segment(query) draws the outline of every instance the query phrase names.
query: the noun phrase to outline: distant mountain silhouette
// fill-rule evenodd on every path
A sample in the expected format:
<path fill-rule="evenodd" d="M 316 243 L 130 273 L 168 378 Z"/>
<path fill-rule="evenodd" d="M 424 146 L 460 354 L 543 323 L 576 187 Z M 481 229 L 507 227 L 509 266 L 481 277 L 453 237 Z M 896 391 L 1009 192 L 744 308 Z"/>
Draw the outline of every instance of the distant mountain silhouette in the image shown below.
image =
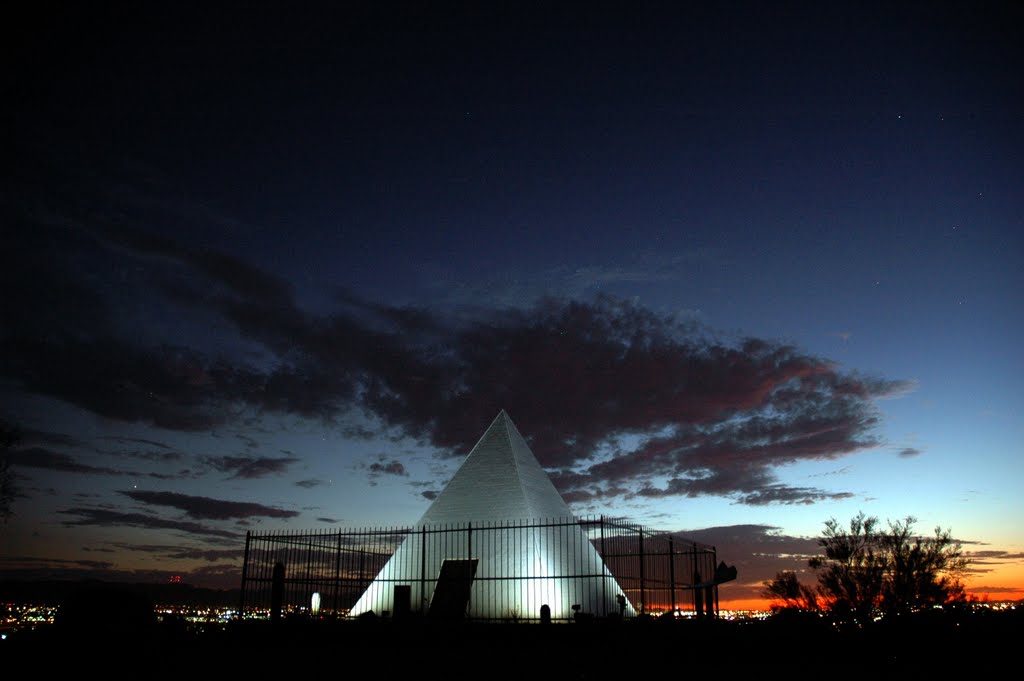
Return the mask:
<path fill-rule="evenodd" d="M 196 587 L 186 584 L 118 583 L 93 580 L 70 581 L 56 580 L 8 580 L 0 582 L 0 600 L 15 603 L 33 603 L 53 605 L 61 605 L 72 594 L 88 589 L 110 588 L 118 591 L 135 593 L 143 596 L 155 604 L 178 605 L 191 605 L 209 607 L 233 607 L 238 605 L 240 594 L 239 589 L 227 590 L 218 590 Z"/>

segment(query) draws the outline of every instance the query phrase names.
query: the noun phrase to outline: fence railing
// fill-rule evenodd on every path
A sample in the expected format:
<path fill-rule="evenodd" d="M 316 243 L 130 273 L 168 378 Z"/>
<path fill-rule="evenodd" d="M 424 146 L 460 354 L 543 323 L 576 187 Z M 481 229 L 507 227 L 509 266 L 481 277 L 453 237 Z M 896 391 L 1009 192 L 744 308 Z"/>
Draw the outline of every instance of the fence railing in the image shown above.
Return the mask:
<path fill-rule="evenodd" d="M 620 519 L 597 517 L 303 532 L 281 531 L 247 532 L 241 589 L 241 609 L 244 617 L 294 612 L 330 616 L 356 615 L 371 611 L 384 616 L 455 613 L 477 620 L 541 620 L 543 604 L 554 621 L 591 616 L 603 617 L 665 614 L 697 615 L 717 613 L 716 558 L 715 548 Z"/>

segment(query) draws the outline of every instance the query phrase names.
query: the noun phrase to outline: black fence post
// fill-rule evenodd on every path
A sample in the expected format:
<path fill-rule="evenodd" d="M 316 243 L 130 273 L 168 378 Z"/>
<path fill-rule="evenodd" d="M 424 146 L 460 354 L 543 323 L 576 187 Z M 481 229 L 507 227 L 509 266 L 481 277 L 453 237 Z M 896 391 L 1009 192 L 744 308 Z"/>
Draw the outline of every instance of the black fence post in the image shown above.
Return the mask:
<path fill-rule="evenodd" d="M 341 530 L 338 531 L 336 554 L 335 559 L 335 572 L 332 608 L 336 616 L 340 608 L 341 582 L 342 537 Z"/>
<path fill-rule="evenodd" d="M 715 547 L 712 547 L 712 560 L 713 572 L 716 576 L 714 587 L 714 615 L 717 619 L 719 615 L 719 587 L 717 577 L 717 551 Z"/>
<path fill-rule="evenodd" d="M 421 558 L 420 591 L 420 598 L 419 611 L 421 614 L 425 612 L 425 605 L 428 603 L 426 593 L 426 569 L 425 565 L 426 559 L 426 530 L 425 526 L 420 529 L 421 535 Z"/>
<path fill-rule="evenodd" d="M 285 564 L 282 562 L 278 562 L 274 565 L 272 578 L 271 601 L 271 605 L 270 618 L 272 623 L 276 623 L 280 620 L 284 596 L 285 570 Z"/>
<path fill-rule="evenodd" d="M 674 618 L 676 609 L 676 598 L 675 573 L 674 567 L 675 563 L 675 559 L 673 539 L 671 535 L 668 536 L 669 557 L 669 561 L 671 604 L 671 609 L 672 615 Z"/>
<path fill-rule="evenodd" d="M 640 589 L 641 603 L 640 614 L 646 614 L 646 593 L 645 570 L 644 541 L 643 532 L 643 528 L 638 528 L 639 546 Z"/>
<path fill-rule="evenodd" d="M 240 593 L 239 611 L 238 615 L 239 619 L 243 618 L 245 609 L 246 599 L 246 592 L 248 572 L 250 551 L 251 531 L 247 531 L 244 554 L 241 586 Z"/>
<path fill-rule="evenodd" d="M 610 572 L 605 559 L 604 524 L 604 517 L 602 513 L 600 517 L 599 533 L 601 549 L 600 554 L 603 567 L 603 572 Z M 604 614 L 607 616 L 608 604 L 607 584 L 608 580 L 607 576 L 602 576 L 602 598 L 603 606 L 605 610 Z"/>
<path fill-rule="evenodd" d="M 473 558 L 472 553 L 472 522 L 467 522 L 467 553 L 466 560 L 471 563 Z M 466 614 L 468 615 L 472 608 L 472 581 L 473 577 L 471 575 L 470 580 L 470 588 L 466 603 Z"/>

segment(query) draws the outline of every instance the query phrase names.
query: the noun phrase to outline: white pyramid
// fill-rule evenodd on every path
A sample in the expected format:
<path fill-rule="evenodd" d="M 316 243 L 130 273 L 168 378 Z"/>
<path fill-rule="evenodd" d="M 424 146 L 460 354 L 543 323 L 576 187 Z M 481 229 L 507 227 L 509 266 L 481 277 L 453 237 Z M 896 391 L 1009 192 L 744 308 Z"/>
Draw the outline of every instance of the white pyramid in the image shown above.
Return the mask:
<path fill-rule="evenodd" d="M 477 560 L 476 570 L 469 598 L 468 617 L 489 619 L 514 617 L 537 618 L 542 605 L 549 605 L 553 619 L 572 618 L 572 605 L 579 605 L 580 612 L 602 615 L 621 612 L 617 597 L 624 594 L 504 409 L 499 413 L 446 486 L 351 610 L 351 615 L 394 610 L 394 586 L 399 585 L 410 588 L 412 612 L 427 613 L 444 560 Z M 626 614 L 635 614 L 631 605 L 626 601 Z"/>

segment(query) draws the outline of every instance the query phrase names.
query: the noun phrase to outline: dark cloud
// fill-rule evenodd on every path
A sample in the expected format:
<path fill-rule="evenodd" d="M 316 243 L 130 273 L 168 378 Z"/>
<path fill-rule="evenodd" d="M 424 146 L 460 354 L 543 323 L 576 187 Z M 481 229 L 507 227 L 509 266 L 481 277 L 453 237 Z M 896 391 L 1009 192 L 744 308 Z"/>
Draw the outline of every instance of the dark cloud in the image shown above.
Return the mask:
<path fill-rule="evenodd" d="M 11 564 L 16 564 L 20 567 L 24 568 L 29 566 L 33 566 L 39 569 L 44 569 L 52 567 L 74 567 L 104 569 L 111 567 L 113 563 L 106 561 L 99 561 L 84 559 L 64 559 L 48 557 L 14 556 L 9 557 L 0 557 L 0 562 Z"/>
<path fill-rule="evenodd" d="M 18 499 L 29 499 L 36 495 L 56 496 L 59 494 L 56 489 L 52 487 L 46 488 L 30 486 L 25 485 L 19 487 L 14 490 L 13 498 Z M 28 479 L 23 476 L 14 475 L 15 483 L 19 485 Z"/>
<path fill-rule="evenodd" d="M 205 249 L 194 248 L 155 233 L 142 231 L 107 222 L 91 225 L 91 231 L 101 240 L 114 247 L 139 255 L 175 260 L 200 272 L 228 292 L 244 298 L 254 298 L 264 300 L 268 306 L 290 306 L 293 301 L 292 287 L 288 282 L 230 255 Z"/>
<path fill-rule="evenodd" d="M 241 433 L 236 433 L 235 437 L 242 441 L 246 448 L 253 449 L 257 448 L 260 446 L 258 441 L 251 437 Z"/>
<path fill-rule="evenodd" d="M 131 452 L 118 452 L 117 455 L 159 463 L 170 463 L 180 461 L 185 458 L 185 455 L 179 452 L 169 451 L 160 451 L 150 452 L 135 451 Z"/>
<path fill-rule="evenodd" d="M 318 479 L 304 479 L 306 480 L 301 480 L 294 483 L 296 485 L 308 489 L 327 484 L 325 481 Z"/>
<path fill-rule="evenodd" d="M 157 554 L 166 559 L 175 560 L 183 559 L 204 560 L 210 562 L 215 562 L 223 560 L 237 560 L 244 556 L 244 549 L 213 549 L 198 547 L 167 545 L 116 543 L 117 548 L 124 550 Z"/>
<path fill-rule="evenodd" d="M 32 447 L 27 449 L 15 450 L 8 453 L 9 460 L 12 465 L 24 467 L 76 473 L 112 475 L 122 475 L 127 472 L 106 467 L 94 466 L 82 463 L 72 456 L 38 447 Z"/>
<path fill-rule="evenodd" d="M 45 447 L 38 446 L 18 450 L 12 453 L 11 460 L 13 464 L 28 467 L 68 472 L 92 474 L 148 476 L 159 479 L 182 479 L 191 475 L 187 469 L 174 474 L 158 472 L 141 473 L 137 471 L 116 469 L 108 466 L 99 466 L 83 463 L 80 456 L 74 456 Z M 85 447 L 93 456 L 97 453 L 122 458 L 130 458 L 162 463 L 177 461 L 183 458 L 182 453 L 170 451 L 141 452 L 137 451 L 105 451 L 84 445 L 77 439 L 57 433 L 45 433 L 41 431 L 31 431 L 30 439 L 37 442 L 42 441 L 78 448 Z M 117 441 L 123 444 L 143 444 L 165 448 L 161 443 L 133 438 L 105 437 L 99 439 Z"/>
<path fill-rule="evenodd" d="M 114 338 L 90 339 L 52 335 L 44 338 L 9 337 L 0 339 L 0 351 L 9 358 L 4 367 L 6 376 L 19 382 L 25 390 L 60 399 L 106 417 L 124 421 L 145 422 L 171 430 L 199 430 L 222 424 L 230 412 L 213 385 L 206 382 L 204 358 L 197 352 L 181 347 L 142 348 Z"/>
<path fill-rule="evenodd" d="M 873 433 L 879 419 L 872 400 L 907 389 L 908 384 L 840 372 L 831 362 L 800 353 L 796 348 L 751 338 L 733 346 L 701 339 L 687 325 L 617 301 L 602 299 L 592 303 L 547 301 L 530 310 L 488 313 L 437 338 L 438 324 L 420 337 L 425 325 L 391 319 L 390 333 L 379 318 L 362 324 L 353 318 L 333 317 L 328 324 L 307 325 L 304 339 L 308 359 L 351 375 L 364 386 L 362 404 L 380 417 L 415 437 L 427 432 L 433 444 L 454 454 L 465 454 L 487 422 L 503 406 L 512 413 L 544 465 L 562 467 L 585 465 L 598 447 L 616 435 L 635 433 L 654 435 L 640 449 L 585 468 L 577 486 L 561 488 L 566 492 L 634 488 L 646 477 L 666 476 L 690 482 L 677 489 L 686 494 L 733 494 L 744 503 L 815 501 L 845 495 L 824 490 L 786 490 L 776 486 L 771 467 L 808 459 L 833 459 L 880 443 Z M 266 314 L 259 316 L 259 327 L 240 323 L 242 333 L 269 342 Z M 737 471 L 762 486 L 723 484 Z M 344 394 L 323 395 L 323 404 Z M 339 343 L 348 350 L 338 357 Z"/>
<path fill-rule="evenodd" d="M 241 570 L 238 564 L 219 564 L 202 566 L 187 572 L 182 576 L 189 583 L 223 589 L 235 589 L 241 582 Z"/>
<path fill-rule="evenodd" d="M 432 501 L 436 499 L 440 492 L 433 490 L 425 490 L 420 493 L 421 496 L 426 499 Z"/>
<path fill-rule="evenodd" d="M 106 446 L 95 449 L 109 455 L 158 463 L 171 463 L 178 462 L 186 458 L 185 454 L 163 443 L 148 439 L 111 436 L 99 438 L 101 442 L 113 442 L 121 446 L 113 447 Z"/>
<path fill-rule="evenodd" d="M 133 445 L 145 445 L 167 450 L 172 448 L 168 445 L 157 441 L 139 438 L 118 436 L 106 436 L 100 439 L 113 441 L 120 444 Z"/>
<path fill-rule="evenodd" d="M 340 519 L 335 519 L 327 517 L 317 517 L 316 520 L 320 522 L 332 524 L 336 524 L 342 522 Z"/>
<path fill-rule="evenodd" d="M 149 477 L 161 480 L 179 480 L 192 479 L 198 477 L 198 474 L 189 469 L 182 469 L 175 473 L 150 472 L 146 474 Z"/>
<path fill-rule="evenodd" d="M 93 330 L 107 328 L 110 323 L 110 314 L 101 294 L 92 286 L 84 284 L 78 254 L 89 249 L 91 240 L 74 226 L 49 225 L 36 216 L 9 215 L 12 202 L 5 200 L 0 210 L 5 222 L 5 247 L 18 254 L 18 258 L 9 258 L 0 270 L 0 290 L 7 292 L 0 307 L 3 313 L 4 329 L 0 336 L 43 339 L 52 338 L 60 329 Z M 13 369 L 18 363 L 18 358 L 10 356 L 3 364 Z M 57 197 L 51 195 L 48 203 L 52 204 Z"/>
<path fill-rule="evenodd" d="M 241 535 L 192 522 L 168 519 L 141 513 L 128 513 L 102 508 L 72 508 L 58 512 L 64 515 L 79 516 L 74 520 L 66 520 L 61 523 L 67 527 L 82 526 L 99 526 L 116 527 L 127 526 L 148 529 L 164 529 L 184 532 L 193 535 L 238 539 Z"/>
<path fill-rule="evenodd" d="M 55 562 L 29 562 L 27 563 L 13 563 L 8 566 L 0 566 L 0 575 L 8 579 L 37 581 L 46 579 L 76 581 L 89 579 L 110 582 L 133 583 L 167 583 L 172 576 L 181 578 L 185 583 L 202 587 L 221 589 L 236 589 L 241 579 L 240 566 L 236 563 L 224 563 L 204 565 L 195 569 L 133 570 L 119 569 L 110 564 L 100 563 L 93 565 L 79 565 Z"/>
<path fill-rule="evenodd" d="M 271 457 L 257 457 L 226 456 L 222 457 L 206 457 L 201 461 L 221 472 L 230 474 L 230 479 L 254 479 L 286 472 L 289 466 L 300 461 L 297 457 L 290 456 L 277 458 Z"/>
<path fill-rule="evenodd" d="M 407 476 L 408 474 L 403 464 L 395 459 L 390 461 L 381 461 L 370 464 L 367 468 L 371 475 L 384 475 Z"/>
<path fill-rule="evenodd" d="M 389 429 L 425 441 L 453 456 L 465 454 L 495 414 L 504 407 L 513 417 L 543 465 L 560 471 L 558 487 L 573 499 L 619 496 L 724 495 L 746 504 L 801 503 L 840 498 L 848 492 L 779 486 L 774 473 L 776 467 L 801 461 L 835 459 L 879 444 L 876 399 L 907 391 L 911 384 L 843 371 L 836 364 L 786 344 L 761 339 L 717 340 L 689 321 L 604 296 L 588 302 L 548 299 L 528 309 L 471 310 L 451 319 L 436 311 L 388 306 L 340 293 L 336 313 L 313 317 L 298 306 L 291 284 L 236 257 L 179 243 L 159 235 L 110 225 L 92 231 L 109 250 L 145 261 L 168 275 L 158 280 L 163 295 L 175 305 L 232 325 L 246 343 L 254 343 L 273 360 L 257 367 L 183 347 L 141 347 L 112 336 L 104 325 L 92 325 L 93 333 L 49 333 L 41 336 L 9 335 L 0 339 L 4 375 L 31 391 L 62 399 L 104 416 L 180 430 L 208 429 L 236 417 L 238 405 L 332 422 L 356 409 L 363 409 Z M 208 458 L 206 463 L 238 479 L 281 473 L 298 458 Z M 641 438 L 638 448 L 619 451 L 612 444 L 629 435 Z"/>
<path fill-rule="evenodd" d="M 970 558 L 973 565 L 994 564 L 1003 561 L 1017 561 L 1024 560 L 1024 553 L 1012 553 L 1007 551 L 995 550 L 984 550 L 982 551 L 968 551 L 964 553 Z M 960 542 L 965 544 L 968 542 Z"/>
<path fill-rule="evenodd" d="M 775 503 L 786 505 L 802 504 L 807 505 L 820 501 L 839 500 L 855 497 L 854 493 L 844 492 L 829 492 L 815 488 L 799 487 L 791 487 L 778 484 L 774 484 L 764 489 L 748 494 L 738 496 L 737 501 L 744 504 L 757 506 Z"/>
<path fill-rule="evenodd" d="M 923 452 L 920 449 L 911 447 L 905 447 L 899 450 L 898 455 L 903 458 L 909 458 L 917 456 Z"/>
<path fill-rule="evenodd" d="M 69 447 L 77 447 L 83 445 L 78 438 L 62 433 L 43 431 L 29 429 L 21 432 L 23 443 L 28 444 L 41 443 L 47 445 L 55 445 Z"/>
<path fill-rule="evenodd" d="M 815 488 L 801 487 L 793 487 L 768 482 L 769 476 L 763 470 L 760 475 L 764 480 L 745 481 L 730 485 L 715 475 L 704 478 L 670 480 L 666 488 L 662 489 L 645 487 L 636 494 L 647 497 L 685 496 L 692 497 L 708 494 L 724 494 L 742 492 L 735 497 L 739 503 L 755 506 L 766 505 L 775 503 L 784 505 L 811 504 L 824 500 L 837 500 L 854 497 L 853 493 L 843 492 L 829 492 Z M 602 490 L 603 495 L 609 494 Z"/>
<path fill-rule="evenodd" d="M 972 586 L 971 591 L 975 593 L 995 593 L 1018 594 L 1024 594 L 1024 589 L 1018 587 L 994 586 L 979 585 L 977 586 Z"/>
<path fill-rule="evenodd" d="M 353 439 L 370 440 L 378 437 L 380 433 L 364 426 L 352 425 L 342 428 L 342 435 L 347 439 Z"/>
<path fill-rule="evenodd" d="M 125 490 L 120 493 L 136 501 L 152 505 L 171 507 L 184 511 L 188 516 L 198 519 L 227 520 L 225 519 L 259 517 L 288 518 L 298 516 L 299 512 L 275 508 L 252 502 L 236 502 L 170 492 L 165 492 L 134 490 Z"/>

